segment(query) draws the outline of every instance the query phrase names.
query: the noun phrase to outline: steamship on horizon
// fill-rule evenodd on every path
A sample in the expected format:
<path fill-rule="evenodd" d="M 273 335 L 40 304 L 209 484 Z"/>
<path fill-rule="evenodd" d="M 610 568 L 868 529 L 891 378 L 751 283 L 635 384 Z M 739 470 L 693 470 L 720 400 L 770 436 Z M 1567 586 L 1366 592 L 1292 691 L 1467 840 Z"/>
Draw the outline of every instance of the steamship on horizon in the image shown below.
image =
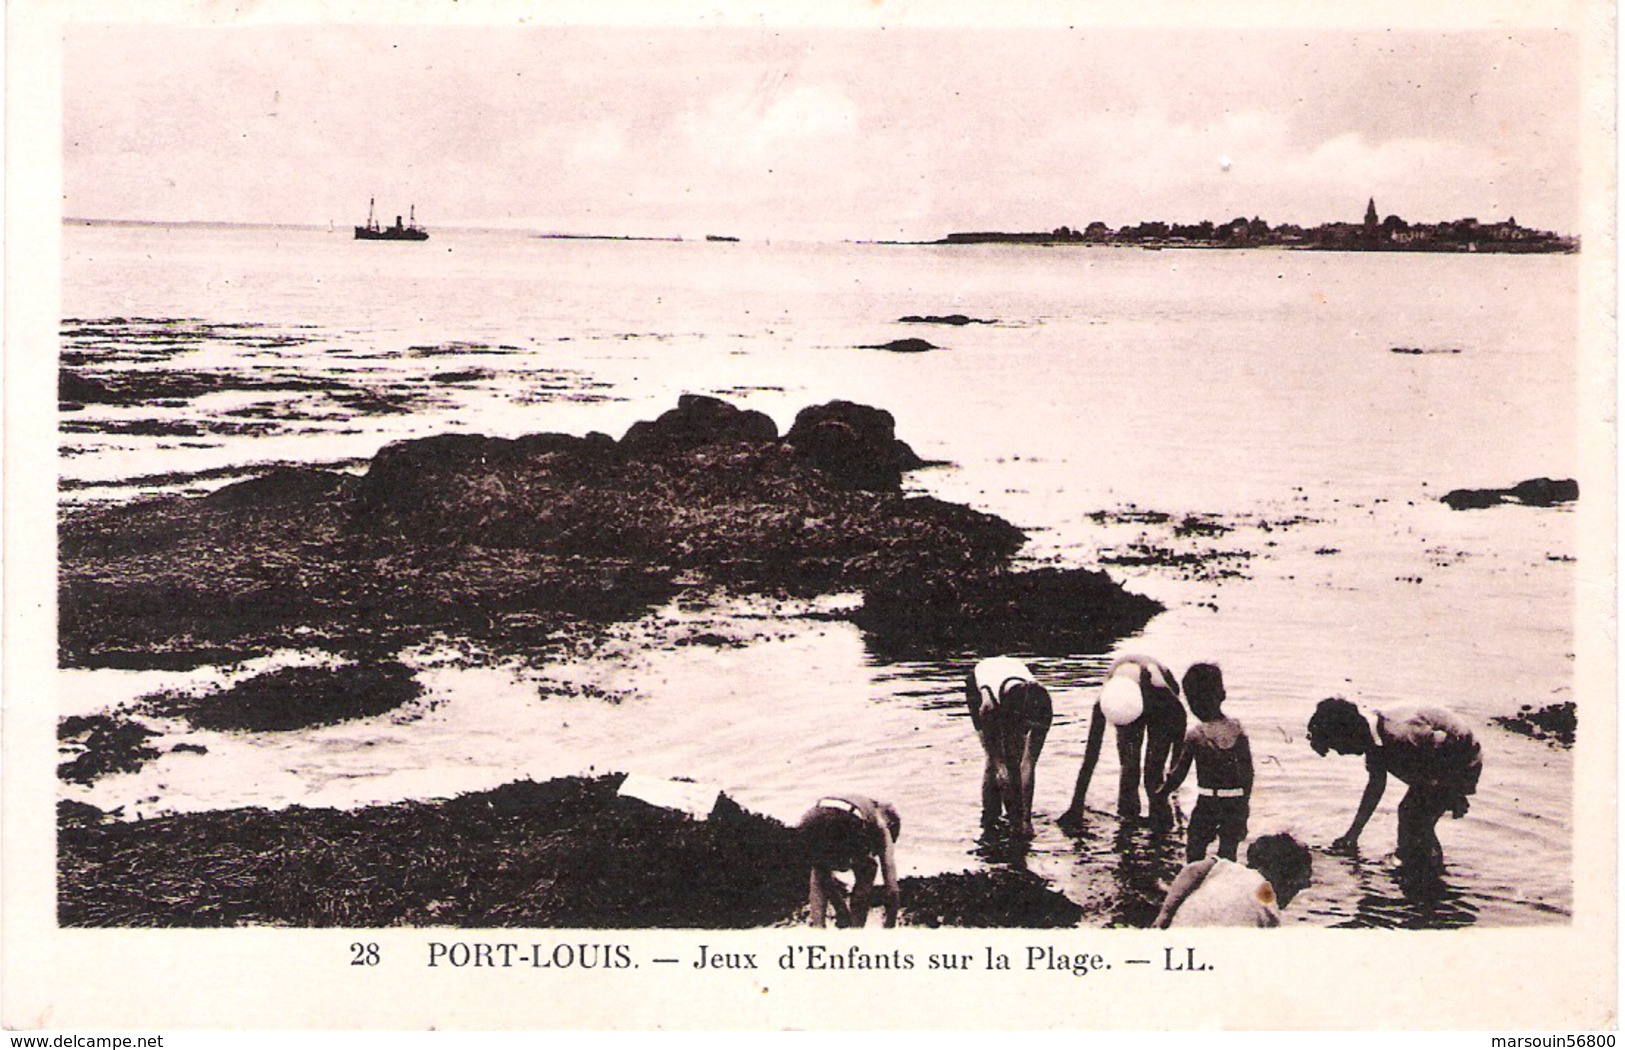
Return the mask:
<path fill-rule="evenodd" d="M 369 198 L 369 212 L 367 222 L 364 226 L 360 225 L 354 227 L 354 240 L 412 241 L 426 241 L 429 237 L 429 233 L 415 222 L 415 204 L 410 208 L 408 220 L 403 224 L 402 217 L 397 215 L 393 227 L 379 227 L 374 215 L 375 198 Z"/>

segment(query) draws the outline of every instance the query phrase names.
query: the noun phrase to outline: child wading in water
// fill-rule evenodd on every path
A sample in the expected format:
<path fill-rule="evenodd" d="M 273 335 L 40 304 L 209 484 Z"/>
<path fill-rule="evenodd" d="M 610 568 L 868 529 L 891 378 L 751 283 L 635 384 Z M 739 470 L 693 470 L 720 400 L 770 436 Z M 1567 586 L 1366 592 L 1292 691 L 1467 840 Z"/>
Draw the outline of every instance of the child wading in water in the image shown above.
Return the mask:
<path fill-rule="evenodd" d="M 1226 695 L 1219 666 L 1211 663 L 1197 663 L 1188 668 L 1182 682 L 1187 704 L 1200 721 L 1186 733 L 1177 762 L 1156 797 L 1166 799 L 1180 786 L 1194 761 L 1200 793 L 1188 825 L 1187 862 L 1202 860 L 1216 836 L 1219 856 L 1235 862 L 1241 841 L 1246 837 L 1254 773 L 1249 741 L 1240 723 L 1222 714 L 1221 707 Z"/>
<path fill-rule="evenodd" d="M 1382 797 L 1390 773 L 1410 787 L 1398 808 L 1398 858 L 1402 865 L 1425 876 L 1443 871 L 1443 854 L 1435 826 L 1446 812 L 1459 819 L 1469 810 L 1469 796 L 1476 792 L 1482 768 L 1481 750 L 1471 729 L 1451 712 L 1433 707 L 1372 712 L 1369 718 L 1353 703 L 1342 698 L 1328 698 L 1319 703 L 1308 725 L 1309 744 L 1322 757 L 1329 751 L 1363 756 L 1369 778 L 1350 828 L 1332 844 L 1335 850 L 1352 852 Z"/>

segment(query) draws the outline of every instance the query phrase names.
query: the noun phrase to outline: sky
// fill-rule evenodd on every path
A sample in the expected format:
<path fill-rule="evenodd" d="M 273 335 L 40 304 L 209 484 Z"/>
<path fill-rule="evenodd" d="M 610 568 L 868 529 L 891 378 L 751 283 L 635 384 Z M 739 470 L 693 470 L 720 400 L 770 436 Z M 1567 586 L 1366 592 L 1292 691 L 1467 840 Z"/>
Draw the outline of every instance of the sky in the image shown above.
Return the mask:
<path fill-rule="evenodd" d="M 63 214 L 76 218 L 348 224 L 362 221 L 372 195 L 385 221 L 412 205 L 425 225 L 517 227 L 552 233 L 928 240 L 956 230 L 1019 230 L 1260 216 L 1270 222 L 1359 221 L 1371 196 L 1382 214 L 1429 222 L 1466 216 L 1575 233 L 1580 219 L 1580 53 L 1575 35 L 1552 30 L 1392 32 L 1047 28 L 817 28 L 256 26 L 239 28 L 70 25 L 63 38 Z"/>

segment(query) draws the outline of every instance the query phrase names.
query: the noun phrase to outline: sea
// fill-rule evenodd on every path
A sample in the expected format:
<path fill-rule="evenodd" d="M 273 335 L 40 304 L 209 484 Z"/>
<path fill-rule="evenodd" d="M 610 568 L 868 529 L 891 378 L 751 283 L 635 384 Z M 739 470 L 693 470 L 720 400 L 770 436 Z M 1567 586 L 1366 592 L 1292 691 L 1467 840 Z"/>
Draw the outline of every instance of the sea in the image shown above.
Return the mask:
<path fill-rule="evenodd" d="M 1579 474 L 1578 257 L 1144 249 L 1119 247 L 557 239 L 516 231 L 434 229 L 427 243 L 354 242 L 347 229 L 67 222 L 63 227 L 62 362 L 86 374 L 184 372 L 187 393 L 132 405 L 89 405 L 59 416 L 59 498 L 64 506 L 211 489 L 284 463 L 358 471 L 386 443 L 437 433 L 621 432 L 696 392 L 769 414 L 784 431 L 801 408 L 839 398 L 883 407 L 929 467 L 909 474 L 906 488 L 1002 516 L 1029 532 L 1022 565 L 1099 568 L 1168 608 L 1110 653 L 1025 657 L 1055 698 L 1056 718 L 1038 766 L 1033 842 L 983 838 L 978 824 L 982 756 L 962 704 L 965 663 L 886 662 L 851 625 L 786 603 L 740 599 L 671 608 L 611 631 L 601 648 L 547 665 L 457 658 L 431 645 L 402 655 L 426 690 L 410 710 L 305 731 L 222 734 L 161 722 L 164 756 L 140 770 L 60 793 L 134 816 L 244 806 L 357 806 L 461 794 L 521 779 L 618 771 L 713 784 L 746 807 L 792 823 L 820 795 L 850 790 L 893 801 L 901 811 L 900 872 L 909 875 L 1023 866 L 1115 923 L 1136 924 L 1181 859 L 1179 839 L 1115 816 L 1116 757 L 1108 739 L 1082 833 L 1060 831 L 1104 669 L 1116 654 L 1147 653 L 1180 672 L 1197 660 L 1217 661 L 1257 765 L 1250 833 L 1290 830 L 1315 848 L 1313 883 L 1282 914 L 1289 925 L 1414 927 L 1569 923 L 1573 908 L 1574 751 L 1496 722 L 1529 708 L 1576 702 L 1582 742 L 1588 706 L 1612 701 L 1574 691 L 1580 516 L 1573 505 L 1452 510 L 1439 499 L 1449 490 Z M 1359 759 L 1313 754 L 1304 727 L 1316 702 L 1335 695 L 1375 709 L 1434 704 L 1462 716 L 1483 744 L 1484 775 L 1468 815 L 1439 825 L 1448 867 L 1441 882 L 1418 888 L 1395 874 L 1393 781 L 1353 858 L 1326 849 L 1348 827 L 1366 779 Z M 109 711 L 156 690 L 207 688 L 287 664 L 331 662 L 332 653 L 291 651 L 196 671 L 62 670 L 61 715 Z M 883 348 L 897 339 L 927 339 L 936 349 L 904 354 Z M 969 323 L 907 323 L 901 318 L 957 315 Z"/>

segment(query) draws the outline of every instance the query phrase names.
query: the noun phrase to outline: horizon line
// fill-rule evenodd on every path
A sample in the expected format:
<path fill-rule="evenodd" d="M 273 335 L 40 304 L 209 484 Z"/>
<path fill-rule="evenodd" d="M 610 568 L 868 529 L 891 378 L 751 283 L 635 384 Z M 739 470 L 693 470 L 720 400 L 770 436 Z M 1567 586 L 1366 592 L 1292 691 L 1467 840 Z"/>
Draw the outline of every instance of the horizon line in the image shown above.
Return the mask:
<path fill-rule="evenodd" d="M 1143 218 L 1112 226 L 1096 219 L 1077 228 L 1065 223 L 1045 229 L 1028 230 L 988 227 L 954 229 L 936 235 L 934 239 L 875 235 L 817 236 L 799 235 L 734 238 L 757 241 L 801 241 L 817 243 L 900 244 L 931 244 L 956 234 L 995 235 L 1047 234 L 1064 228 L 1081 232 L 1098 222 L 1114 231 L 1151 223 L 1162 223 L 1172 226 L 1195 226 L 1212 221 L 1215 226 L 1228 225 L 1235 219 L 1183 221 L 1158 218 Z M 62 225 L 113 225 L 155 227 L 272 228 L 335 232 L 355 226 L 350 222 L 288 221 L 206 219 L 150 219 L 62 215 Z M 734 236 L 715 232 L 674 234 L 582 232 L 550 230 L 531 225 L 446 224 L 424 228 L 468 232 L 523 233 L 546 239 L 666 241 L 695 241 Z M 1307 230 L 1330 225 L 1363 225 L 1361 220 L 1328 219 L 1312 224 L 1287 221 L 1271 222 L 1256 214 L 1248 221 L 1263 221 L 1273 229 L 1292 225 Z M 1434 226 L 1469 220 L 1480 221 L 1476 216 L 1463 215 L 1453 219 L 1413 220 L 1391 213 L 1411 226 Z M 1579 238 L 1576 234 L 1519 225 L 1520 229 L 1549 233 L 1561 238 Z M 1517 221 L 1510 213 L 1507 220 L 1491 220 L 1488 225 Z"/>

